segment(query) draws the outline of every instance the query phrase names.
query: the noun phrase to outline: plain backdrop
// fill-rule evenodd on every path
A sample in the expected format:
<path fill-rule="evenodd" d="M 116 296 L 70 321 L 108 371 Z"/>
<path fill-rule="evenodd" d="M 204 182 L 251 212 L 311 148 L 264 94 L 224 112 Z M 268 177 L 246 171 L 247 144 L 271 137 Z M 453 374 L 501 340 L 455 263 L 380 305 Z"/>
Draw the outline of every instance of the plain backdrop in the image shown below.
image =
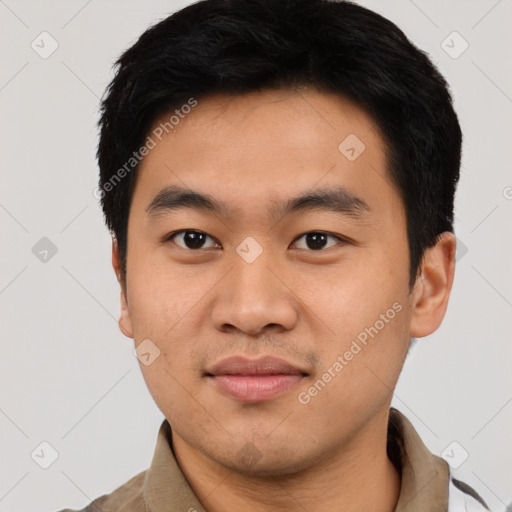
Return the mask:
<path fill-rule="evenodd" d="M 151 398 L 133 354 L 133 342 L 118 331 L 119 291 L 111 265 L 111 244 L 94 191 L 98 173 L 95 158 L 99 99 L 111 78 L 113 61 L 149 26 L 190 2 L 182 1 L 73 0 L 61 1 L 0 0 L 0 39 L 2 62 L 0 71 L 1 147 L 0 207 L 1 241 L 0 287 L 1 341 L 0 372 L 0 510 L 14 512 L 54 511 L 65 507 L 81 508 L 101 494 L 108 493 L 150 465 L 162 415 Z M 450 83 L 464 135 L 463 164 L 456 202 L 456 235 L 460 241 L 456 277 L 449 308 L 443 325 L 434 335 L 418 340 L 407 360 L 392 403 L 411 420 L 430 450 L 463 461 L 453 474 L 476 488 L 496 511 L 512 500 L 512 381 L 511 377 L 512 279 L 512 174 L 510 168 L 512 140 L 512 3 L 508 0 L 375 0 L 360 2 L 396 22 L 416 45 L 427 52 Z M 59 455 L 46 470 L 36 462 L 40 452 Z"/>

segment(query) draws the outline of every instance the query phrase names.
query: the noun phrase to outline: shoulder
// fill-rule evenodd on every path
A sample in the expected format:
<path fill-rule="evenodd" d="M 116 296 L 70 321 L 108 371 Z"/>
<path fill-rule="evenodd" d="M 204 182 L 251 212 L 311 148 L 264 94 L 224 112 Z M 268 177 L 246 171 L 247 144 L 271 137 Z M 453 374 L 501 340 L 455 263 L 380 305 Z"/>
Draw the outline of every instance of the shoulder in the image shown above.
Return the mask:
<path fill-rule="evenodd" d="M 143 471 L 132 478 L 109 494 L 105 494 L 96 498 L 84 508 L 79 510 L 65 509 L 58 512 L 146 512 L 143 495 L 143 489 L 145 477 L 147 471 Z"/>

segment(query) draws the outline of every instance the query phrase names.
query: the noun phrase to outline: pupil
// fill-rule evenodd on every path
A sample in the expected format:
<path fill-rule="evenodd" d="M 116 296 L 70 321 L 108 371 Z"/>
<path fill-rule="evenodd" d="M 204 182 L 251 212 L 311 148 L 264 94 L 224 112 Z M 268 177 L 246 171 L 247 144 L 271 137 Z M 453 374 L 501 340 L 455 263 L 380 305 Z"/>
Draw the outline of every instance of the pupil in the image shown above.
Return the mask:
<path fill-rule="evenodd" d="M 318 249 L 324 246 L 326 241 L 327 235 L 323 233 L 311 233 L 307 235 L 307 239 L 306 239 L 308 247 L 311 249 Z"/>
<path fill-rule="evenodd" d="M 202 245 L 204 241 L 204 233 L 200 233 L 192 231 L 187 231 L 184 237 L 186 245 L 190 248 L 200 248 Z"/>

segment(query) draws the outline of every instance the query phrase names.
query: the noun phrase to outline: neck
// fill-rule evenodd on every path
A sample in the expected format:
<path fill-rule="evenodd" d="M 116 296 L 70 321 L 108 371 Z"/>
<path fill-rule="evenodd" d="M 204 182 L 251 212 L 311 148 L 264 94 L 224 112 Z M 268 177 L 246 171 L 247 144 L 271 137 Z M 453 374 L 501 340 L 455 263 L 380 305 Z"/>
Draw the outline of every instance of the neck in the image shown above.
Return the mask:
<path fill-rule="evenodd" d="M 395 508 L 400 492 L 400 475 L 387 456 L 387 427 L 388 413 L 383 424 L 370 425 L 347 443 L 337 449 L 330 451 L 329 457 L 315 463 L 302 472 L 280 477 L 255 477 L 238 473 L 215 462 L 190 446 L 178 435 L 173 432 L 173 448 L 180 466 L 189 484 L 207 512 L 222 512 L 226 510 L 247 510 L 252 512 L 285 511 L 292 509 L 320 512 L 338 510 L 349 512 L 368 510 L 375 512 L 392 512 Z"/>

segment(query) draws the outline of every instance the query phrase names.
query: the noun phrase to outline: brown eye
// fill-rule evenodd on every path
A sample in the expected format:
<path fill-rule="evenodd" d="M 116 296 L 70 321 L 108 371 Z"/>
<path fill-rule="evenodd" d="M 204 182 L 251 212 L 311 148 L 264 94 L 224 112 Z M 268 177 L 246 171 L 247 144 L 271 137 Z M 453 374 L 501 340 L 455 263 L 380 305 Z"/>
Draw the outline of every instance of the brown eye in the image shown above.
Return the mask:
<path fill-rule="evenodd" d="M 315 251 L 319 251 L 326 248 L 329 239 L 336 240 L 339 242 L 343 242 L 343 240 L 339 237 L 322 232 L 310 232 L 303 235 L 295 240 L 305 239 L 305 246 L 297 248 L 304 249 L 309 249 Z M 297 244 L 297 242 L 294 243 Z"/>
<path fill-rule="evenodd" d="M 193 230 L 184 230 L 177 232 L 168 237 L 168 240 L 172 240 L 179 246 L 185 249 L 195 250 L 214 247 L 215 245 L 205 246 L 205 241 L 208 239 L 213 240 L 210 236 L 205 233 L 199 231 Z M 176 242 L 180 239 L 180 243 Z"/>

